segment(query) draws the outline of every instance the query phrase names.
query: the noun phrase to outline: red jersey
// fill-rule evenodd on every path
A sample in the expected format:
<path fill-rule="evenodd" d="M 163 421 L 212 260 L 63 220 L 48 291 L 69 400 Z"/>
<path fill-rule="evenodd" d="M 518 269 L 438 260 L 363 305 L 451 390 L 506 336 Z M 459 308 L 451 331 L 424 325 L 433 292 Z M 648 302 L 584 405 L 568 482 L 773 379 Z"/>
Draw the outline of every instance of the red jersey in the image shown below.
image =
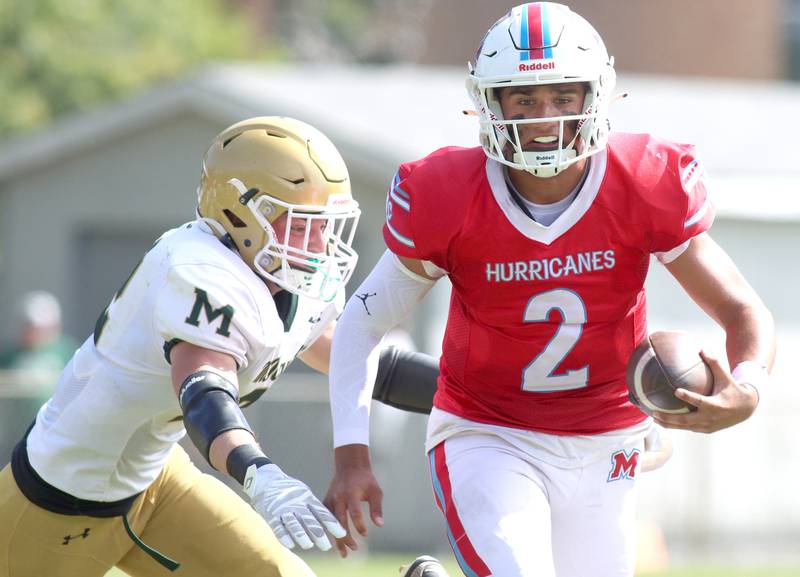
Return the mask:
<path fill-rule="evenodd" d="M 652 253 L 668 252 L 709 228 L 714 218 L 702 175 L 691 146 L 672 143 L 648 135 L 613 134 L 606 149 L 592 157 L 586 179 L 574 201 L 549 227 L 542 226 L 526 215 L 508 191 L 502 165 L 486 158 L 481 148 L 444 148 L 421 160 L 401 165 L 389 191 L 384 239 L 394 254 L 432 262 L 447 272 L 453 287 L 434 406 L 454 414 L 478 422 L 566 435 L 595 434 L 639 424 L 646 416 L 629 402 L 625 382 L 626 365 L 635 346 L 647 335 L 644 283 Z"/>

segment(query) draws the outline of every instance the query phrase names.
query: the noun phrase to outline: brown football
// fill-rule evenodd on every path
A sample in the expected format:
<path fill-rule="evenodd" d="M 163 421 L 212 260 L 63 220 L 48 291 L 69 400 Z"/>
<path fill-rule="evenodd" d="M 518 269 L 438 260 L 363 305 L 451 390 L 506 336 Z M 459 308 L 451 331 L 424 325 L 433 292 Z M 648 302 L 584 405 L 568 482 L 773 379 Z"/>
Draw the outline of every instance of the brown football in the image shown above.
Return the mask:
<path fill-rule="evenodd" d="M 700 356 L 700 346 L 686 333 L 679 331 L 656 331 L 636 347 L 629 361 L 627 371 L 627 385 L 631 402 L 649 415 L 656 411 L 677 414 L 697 410 L 692 406 L 674 396 L 675 389 L 682 388 L 704 395 L 711 395 L 714 381 L 712 372 Z"/>

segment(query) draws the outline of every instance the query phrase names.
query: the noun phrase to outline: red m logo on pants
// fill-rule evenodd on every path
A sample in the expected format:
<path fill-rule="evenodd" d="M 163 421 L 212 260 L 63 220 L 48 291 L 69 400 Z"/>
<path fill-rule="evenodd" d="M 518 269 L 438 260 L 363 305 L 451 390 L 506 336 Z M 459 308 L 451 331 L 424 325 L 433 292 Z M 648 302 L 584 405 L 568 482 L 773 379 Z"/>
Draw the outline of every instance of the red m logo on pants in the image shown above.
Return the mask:
<path fill-rule="evenodd" d="M 608 478 L 608 482 L 616 481 L 622 479 L 633 479 L 635 476 L 636 469 L 640 452 L 639 449 L 632 449 L 630 453 L 623 451 L 618 451 L 612 454 L 611 460 L 612 462 L 612 468 Z"/>

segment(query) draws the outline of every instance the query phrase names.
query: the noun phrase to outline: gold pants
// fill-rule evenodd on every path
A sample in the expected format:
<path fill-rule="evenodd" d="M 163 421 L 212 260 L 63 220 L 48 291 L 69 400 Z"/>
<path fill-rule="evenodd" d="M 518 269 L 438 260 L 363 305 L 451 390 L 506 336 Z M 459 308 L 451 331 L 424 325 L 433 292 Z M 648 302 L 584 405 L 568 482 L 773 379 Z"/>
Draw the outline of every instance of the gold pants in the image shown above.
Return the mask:
<path fill-rule="evenodd" d="M 18 489 L 9 464 L 0 473 L 0 577 L 101 577 L 115 565 L 133 577 L 161 577 L 170 575 L 196 577 L 313 577 L 313 573 L 303 561 L 279 543 L 264 520 L 232 490 L 211 476 L 200 472 L 191 462 L 182 448 L 176 446 L 160 476 L 134 503 L 128 515 L 131 527 L 144 543 L 180 563 L 174 574 L 159 564 L 134 543 L 125 531 L 122 517 L 100 518 L 55 514 L 32 504 Z"/>

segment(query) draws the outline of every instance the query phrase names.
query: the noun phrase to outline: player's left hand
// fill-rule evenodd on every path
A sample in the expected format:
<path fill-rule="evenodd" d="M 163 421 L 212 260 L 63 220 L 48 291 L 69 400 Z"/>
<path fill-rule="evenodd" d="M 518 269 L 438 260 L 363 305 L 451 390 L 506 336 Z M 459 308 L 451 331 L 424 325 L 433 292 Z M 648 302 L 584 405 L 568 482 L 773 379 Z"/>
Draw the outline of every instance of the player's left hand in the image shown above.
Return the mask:
<path fill-rule="evenodd" d="M 675 393 L 676 397 L 696 407 L 698 411 L 682 414 L 670 414 L 656 411 L 652 417 L 660 425 L 666 428 L 681 429 L 704 433 L 711 433 L 738 424 L 752 415 L 758 403 L 758 392 L 748 384 L 736 382 L 729 371 L 723 366 L 717 358 L 704 351 L 700 355 L 710 367 L 714 378 L 714 384 L 712 395 L 706 396 L 694 393 L 684 389 L 677 389 Z"/>
<path fill-rule="evenodd" d="M 285 474 L 280 468 L 273 464 L 267 464 L 247 472 L 244 482 L 244 490 L 248 495 L 255 510 L 264 517 L 280 542 L 290 550 L 297 544 L 303 549 L 309 549 L 315 546 L 324 551 L 331 549 L 331 544 L 325 532 L 326 530 L 336 538 L 343 538 L 347 532 L 328 510 L 304 483 Z"/>
<path fill-rule="evenodd" d="M 365 538 L 368 534 L 367 522 L 362 511 L 362 502 L 368 504 L 370 518 L 377 527 L 383 527 L 382 504 L 383 492 L 372 471 L 369 459 L 369 451 L 367 445 L 344 445 L 335 449 L 336 472 L 328 490 L 324 503 L 335 515 L 347 532 L 346 536 L 337 540 L 336 544 L 341 557 L 347 557 L 349 550 L 358 550 L 358 545 L 353 533 L 350 531 L 349 520 L 352 520 L 354 529 Z"/>

